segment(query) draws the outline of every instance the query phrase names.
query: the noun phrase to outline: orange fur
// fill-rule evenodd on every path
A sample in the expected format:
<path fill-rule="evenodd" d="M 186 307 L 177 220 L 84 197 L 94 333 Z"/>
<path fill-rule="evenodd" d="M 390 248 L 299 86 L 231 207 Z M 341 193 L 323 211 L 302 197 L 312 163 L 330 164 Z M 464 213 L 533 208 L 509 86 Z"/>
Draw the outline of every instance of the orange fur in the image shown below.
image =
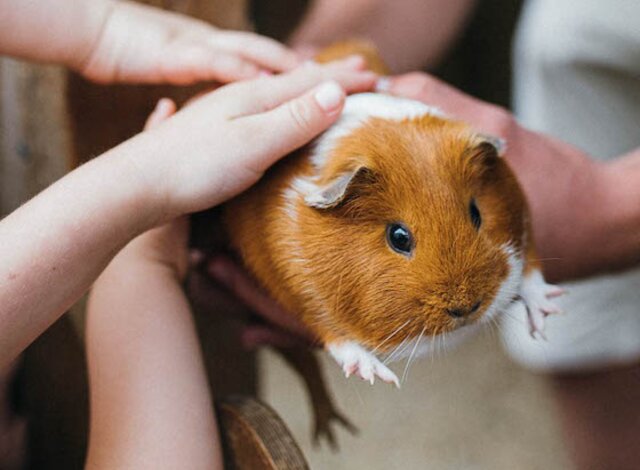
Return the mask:
<path fill-rule="evenodd" d="M 391 72 L 380 56 L 377 49 L 373 43 L 365 40 L 355 40 L 351 40 L 335 43 L 325 48 L 316 55 L 315 61 L 319 63 L 326 63 L 353 55 L 361 55 L 365 60 L 367 69 L 381 75 L 387 75 Z"/>
<path fill-rule="evenodd" d="M 447 332 L 481 317 L 507 274 L 508 266 L 502 246 L 509 244 L 520 253 L 523 248 L 525 201 L 515 178 L 505 163 L 465 125 L 431 116 L 402 121 L 373 119 L 340 141 L 318 176 L 309 161 L 309 146 L 281 162 L 255 187 L 227 205 L 224 219 L 233 243 L 249 269 L 271 294 L 288 310 L 299 316 L 326 342 L 342 339 L 356 340 L 364 346 L 375 347 L 408 321 L 403 334 L 386 341 L 381 351 L 393 349 L 410 333 L 416 337 L 424 327 L 428 335 Z M 320 186 L 347 170 L 363 166 L 369 170 L 362 181 L 354 181 L 349 188 L 349 197 L 333 209 L 318 209 L 307 206 L 299 196 L 292 207 L 284 195 L 295 177 L 315 175 Z M 386 224 L 400 220 L 412 230 L 416 240 L 415 254 L 409 260 L 389 249 L 385 237 Z M 472 305 L 480 299 L 483 307 L 466 319 L 454 319 L 445 313 L 447 309 Z M 484 216 L 481 232 L 476 231 L 469 219 L 468 204 L 473 196 Z M 297 217 L 290 216 L 294 207 Z"/>
<path fill-rule="evenodd" d="M 279 303 L 303 320 L 323 341 L 354 340 L 367 347 L 389 352 L 409 336 L 417 337 L 423 329 L 428 336 L 443 333 L 480 319 L 506 277 L 509 269 L 503 246 L 509 245 L 522 257 L 536 258 L 531 242 L 524 245 L 531 236 L 525 198 L 511 170 L 490 145 L 465 124 L 429 115 L 400 121 L 374 118 L 339 141 L 321 169 L 315 169 L 309 159 L 310 145 L 280 162 L 253 188 L 225 206 L 223 220 L 234 248 L 239 252 L 247 268 Z M 351 181 L 345 199 L 334 208 L 320 209 L 306 205 L 301 195 L 287 201 L 295 178 L 312 178 L 320 187 L 357 168 L 366 168 Z M 356 53 L 365 57 L 369 68 L 383 74 L 389 72 L 372 45 L 362 41 L 349 41 L 326 48 L 316 59 L 322 63 Z M 390 250 L 385 237 L 386 224 L 401 221 L 412 230 L 417 244 L 411 259 Z M 456 319 L 446 314 L 447 308 L 468 307 L 481 300 L 481 309 L 466 318 Z M 484 218 L 480 232 L 470 222 L 468 209 L 471 198 L 475 198 Z M 402 334 L 392 335 L 401 327 Z M 525 260 L 525 271 L 531 268 Z"/>

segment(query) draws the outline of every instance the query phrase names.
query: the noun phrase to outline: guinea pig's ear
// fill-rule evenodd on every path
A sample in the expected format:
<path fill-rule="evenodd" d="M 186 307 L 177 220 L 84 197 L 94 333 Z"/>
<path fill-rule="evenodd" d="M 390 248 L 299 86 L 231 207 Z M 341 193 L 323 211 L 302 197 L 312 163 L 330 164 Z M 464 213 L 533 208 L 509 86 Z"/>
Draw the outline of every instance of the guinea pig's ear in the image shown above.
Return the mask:
<path fill-rule="evenodd" d="M 357 193 L 357 187 L 372 181 L 373 174 L 370 169 L 363 166 L 357 166 L 356 168 L 341 173 L 332 179 L 329 183 L 316 187 L 305 196 L 304 200 L 307 205 L 319 209 L 328 209 L 336 207 Z"/>
<path fill-rule="evenodd" d="M 499 137 L 488 134 L 480 133 L 476 134 L 478 146 L 486 145 L 490 145 L 494 150 L 497 155 L 501 157 L 505 155 L 507 147 L 507 141 Z"/>

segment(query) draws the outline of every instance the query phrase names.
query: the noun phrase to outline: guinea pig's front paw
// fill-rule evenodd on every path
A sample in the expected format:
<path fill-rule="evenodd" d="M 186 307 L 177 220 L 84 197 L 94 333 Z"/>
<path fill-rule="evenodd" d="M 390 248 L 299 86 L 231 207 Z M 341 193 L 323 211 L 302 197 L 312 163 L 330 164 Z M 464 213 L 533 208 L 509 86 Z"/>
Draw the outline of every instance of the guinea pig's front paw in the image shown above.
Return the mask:
<path fill-rule="evenodd" d="M 520 296 L 526 306 L 530 331 L 531 336 L 535 339 L 541 338 L 547 340 L 544 332 L 545 322 L 545 318 L 549 315 L 562 313 L 560 309 L 550 299 L 560 296 L 567 292 L 560 287 L 546 283 L 540 270 L 534 270 L 526 275 L 523 280 L 520 292 Z"/>
<path fill-rule="evenodd" d="M 328 343 L 326 347 L 331 355 L 338 363 L 342 368 L 347 378 L 353 374 L 357 374 L 363 379 L 369 381 L 373 386 L 376 376 L 387 383 L 393 383 L 399 388 L 399 381 L 396 375 L 387 367 L 373 354 L 355 342 L 351 341 Z"/>

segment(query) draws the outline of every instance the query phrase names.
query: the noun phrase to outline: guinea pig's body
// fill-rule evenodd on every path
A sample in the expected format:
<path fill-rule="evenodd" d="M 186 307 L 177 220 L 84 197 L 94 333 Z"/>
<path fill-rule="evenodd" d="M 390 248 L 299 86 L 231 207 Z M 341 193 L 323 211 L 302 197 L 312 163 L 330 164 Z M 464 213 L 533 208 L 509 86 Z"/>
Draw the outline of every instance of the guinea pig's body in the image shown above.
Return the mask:
<path fill-rule="evenodd" d="M 315 142 L 277 164 L 258 185 L 225 206 L 224 223 L 233 245 L 255 277 L 283 307 L 300 318 L 315 332 L 348 375 L 354 373 L 373 382 L 375 376 L 397 384 L 397 378 L 375 355 L 384 352 L 389 360 L 424 351 L 430 337 L 469 330 L 472 326 L 493 318 L 520 297 L 527 304 L 532 334 L 542 331 L 544 316 L 555 310 L 548 298 L 560 292 L 543 281 L 532 244 L 526 202 L 518 182 L 490 139 L 473 131 L 468 125 L 447 119 L 437 110 L 414 101 L 373 93 L 349 96 L 341 119 Z"/>

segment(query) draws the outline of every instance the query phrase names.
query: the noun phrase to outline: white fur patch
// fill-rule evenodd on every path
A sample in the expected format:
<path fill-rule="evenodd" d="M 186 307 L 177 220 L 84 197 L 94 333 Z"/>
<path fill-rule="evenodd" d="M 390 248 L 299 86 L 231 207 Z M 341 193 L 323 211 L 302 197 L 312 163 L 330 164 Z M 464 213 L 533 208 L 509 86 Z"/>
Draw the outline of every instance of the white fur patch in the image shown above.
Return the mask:
<path fill-rule="evenodd" d="M 526 307 L 530 331 L 533 338 L 539 337 L 545 339 L 544 330 L 546 316 L 560 312 L 560 310 L 550 299 L 564 294 L 564 290 L 556 286 L 547 283 L 539 269 L 533 269 L 523 280 L 520 290 L 520 296 Z"/>
<path fill-rule="evenodd" d="M 330 354 L 342 368 L 347 378 L 353 374 L 359 375 L 363 379 L 370 382 L 373 385 L 376 376 L 388 383 L 393 383 L 399 387 L 399 382 L 397 376 L 387 367 L 372 353 L 353 341 L 345 341 L 343 342 L 330 343 L 326 345 L 326 349 Z"/>
<path fill-rule="evenodd" d="M 437 108 L 426 105 L 422 102 L 376 93 L 362 93 L 348 96 L 340 119 L 326 132 L 316 139 L 310 154 L 311 162 L 317 169 L 321 169 L 326 163 L 328 157 L 335 148 L 339 140 L 363 125 L 371 118 L 381 118 L 398 121 L 428 115 L 443 117 L 446 116 Z M 292 220 L 296 220 L 295 200 L 299 194 L 303 198 L 318 192 L 321 188 L 310 178 L 297 177 L 293 181 L 290 187 L 284 191 L 283 195 L 286 201 L 286 213 Z"/>
<path fill-rule="evenodd" d="M 406 119 L 410 119 L 426 115 L 445 117 L 444 113 L 436 107 L 429 106 L 418 101 L 376 93 L 361 93 L 348 96 L 340 119 L 326 132 L 317 139 L 311 155 L 311 162 L 318 168 L 322 167 L 340 139 L 346 136 L 364 124 L 369 118 L 380 118 L 398 121 Z"/>
<path fill-rule="evenodd" d="M 506 245 L 501 248 L 507 256 L 507 261 L 509 265 L 509 272 L 506 279 L 502 283 L 493 301 L 481 319 L 482 322 L 489 322 L 499 314 L 507 310 L 512 303 L 514 299 L 518 297 L 520 293 L 520 287 L 522 283 L 524 263 L 521 254 L 517 252 L 512 245 Z"/>

